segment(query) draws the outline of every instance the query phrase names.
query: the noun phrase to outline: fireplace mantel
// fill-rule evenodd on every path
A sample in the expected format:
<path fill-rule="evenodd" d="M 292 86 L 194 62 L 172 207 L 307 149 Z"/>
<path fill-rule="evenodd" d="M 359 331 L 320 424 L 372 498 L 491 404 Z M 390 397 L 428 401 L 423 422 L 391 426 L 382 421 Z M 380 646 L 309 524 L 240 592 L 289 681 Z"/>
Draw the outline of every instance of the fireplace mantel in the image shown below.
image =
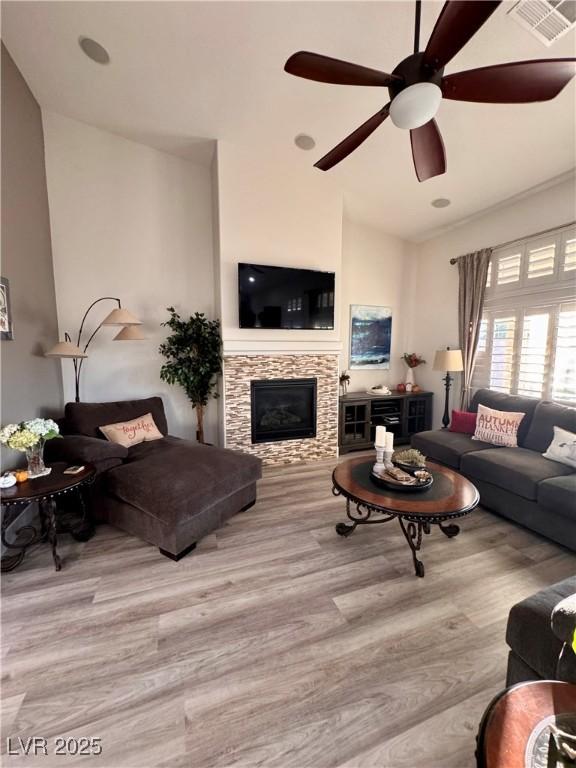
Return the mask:
<path fill-rule="evenodd" d="M 296 341 L 286 340 L 259 340 L 223 340 L 223 355 L 279 355 L 330 354 L 339 355 L 342 349 L 341 341 L 321 340 L 300 340 Z"/>

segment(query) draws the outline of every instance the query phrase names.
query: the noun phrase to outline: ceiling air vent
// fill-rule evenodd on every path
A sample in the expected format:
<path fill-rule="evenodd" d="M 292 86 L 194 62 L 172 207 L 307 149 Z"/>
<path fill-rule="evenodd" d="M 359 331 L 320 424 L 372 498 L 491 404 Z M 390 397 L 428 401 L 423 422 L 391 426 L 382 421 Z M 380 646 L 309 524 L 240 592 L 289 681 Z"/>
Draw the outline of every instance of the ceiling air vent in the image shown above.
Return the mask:
<path fill-rule="evenodd" d="M 522 26 L 531 31 L 532 35 L 547 46 L 551 46 L 555 41 L 576 26 L 576 0 L 519 0 L 507 13 Z"/>

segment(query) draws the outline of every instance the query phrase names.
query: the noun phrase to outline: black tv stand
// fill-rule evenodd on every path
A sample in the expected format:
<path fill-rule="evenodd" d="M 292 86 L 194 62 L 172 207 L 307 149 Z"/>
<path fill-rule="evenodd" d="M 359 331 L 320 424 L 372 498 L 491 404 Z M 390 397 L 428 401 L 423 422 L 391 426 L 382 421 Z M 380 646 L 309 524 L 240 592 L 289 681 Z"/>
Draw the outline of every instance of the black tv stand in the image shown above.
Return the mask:
<path fill-rule="evenodd" d="M 395 435 L 395 445 L 409 443 L 412 435 L 432 428 L 432 392 L 402 393 L 393 391 L 390 395 L 385 396 L 356 392 L 347 393 L 339 398 L 339 449 L 341 454 L 356 450 L 365 450 L 373 447 L 377 425 L 383 425 Z"/>

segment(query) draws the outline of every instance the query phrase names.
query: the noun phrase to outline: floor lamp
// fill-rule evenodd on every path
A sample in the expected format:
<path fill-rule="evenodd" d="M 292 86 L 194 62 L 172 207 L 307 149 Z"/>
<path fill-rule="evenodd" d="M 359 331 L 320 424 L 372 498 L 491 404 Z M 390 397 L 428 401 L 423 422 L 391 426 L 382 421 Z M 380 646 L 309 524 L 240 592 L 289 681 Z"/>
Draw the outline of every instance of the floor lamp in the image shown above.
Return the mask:
<path fill-rule="evenodd" d="M 436 352 L 433 365 L 433 370 L 443 371 L 447 372 L 444 378 L 445 388 L 445 405 L 444 414 L 442 420 L 443 426 L 446 430 L 450 422 L 449 409 L 449 392 L 453 378 L 450 374 L 452 372 L 459 372 L 463 370 L 463 363 L 461 349 L 451 350 L 448 346 L 446 350 L 440 350 Z"/>
<path fill-rule="evenodd" d="M 84 359 L 88 357 L 87 350 L 93 339 L 102 326 L 120 326 L 121 330 L 116 335 L 113 340 L 120 341 L 141 340 L 145 339 L 139 327 L 142 323 L 126 309 L 122 308 L 120 299 L 113 297 L 101 297 L 93 302 L 85 312 L 80 325 L 76 343 L 74 344 L 71 337 L 67 332 L 64 334 L 65 340 L 58 343 L 44 355 L 48 357 L 69 358 L 73 360 L 75 379 L 75 401 L 79 403 L 80 376 Z M 103 301 L 115 301 L 118 306 L 107 315 L 94 330 L 82 348 L 82 336 L 86 319 L 92 308 Z"/>

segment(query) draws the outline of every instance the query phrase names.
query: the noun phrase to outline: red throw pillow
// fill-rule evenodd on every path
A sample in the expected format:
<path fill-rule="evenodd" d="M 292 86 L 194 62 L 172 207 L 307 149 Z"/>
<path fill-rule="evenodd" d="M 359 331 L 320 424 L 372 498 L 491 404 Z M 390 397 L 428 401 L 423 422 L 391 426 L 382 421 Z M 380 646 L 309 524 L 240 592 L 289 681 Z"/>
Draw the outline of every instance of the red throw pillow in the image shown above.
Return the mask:
<path fill-rule="evenodd" d="M 468 412 L 453 410 L 452 413 L 452 417 L 449 431 L 473 435 L 475 434 L 477 414 L 472 412 Z"/>

